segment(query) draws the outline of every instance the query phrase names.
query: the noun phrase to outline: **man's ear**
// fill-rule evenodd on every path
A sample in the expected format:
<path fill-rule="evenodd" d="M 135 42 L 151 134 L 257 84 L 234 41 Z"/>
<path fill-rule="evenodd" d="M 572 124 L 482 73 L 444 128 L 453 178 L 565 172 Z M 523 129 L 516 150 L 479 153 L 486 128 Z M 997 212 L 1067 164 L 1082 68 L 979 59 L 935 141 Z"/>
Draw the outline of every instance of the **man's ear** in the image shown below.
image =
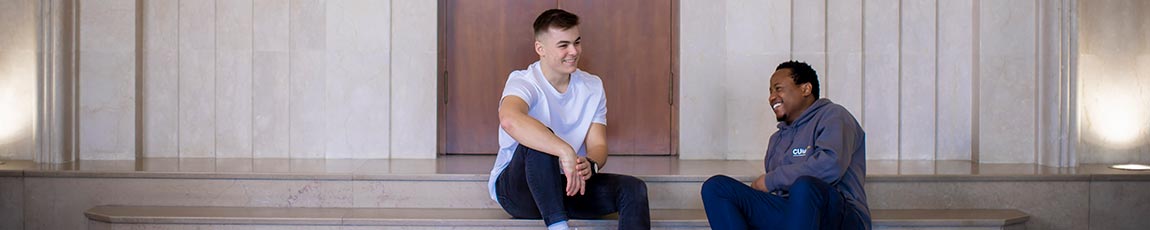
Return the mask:
<path fill-rule="evenodd" d="M 812 94 L 813 85 L 812 84 L 808 82 L 809 83 L 804 83 L 800 85 L 800 87 L 802 90 L 802 96 L 808 96 Z"/>
<path fill-rule="evenodd" d="M 541 57 L 545 56 L 544 55 L 543 43 L 537 40 L 534 43 L 534 47 L 537 54 Z"/>

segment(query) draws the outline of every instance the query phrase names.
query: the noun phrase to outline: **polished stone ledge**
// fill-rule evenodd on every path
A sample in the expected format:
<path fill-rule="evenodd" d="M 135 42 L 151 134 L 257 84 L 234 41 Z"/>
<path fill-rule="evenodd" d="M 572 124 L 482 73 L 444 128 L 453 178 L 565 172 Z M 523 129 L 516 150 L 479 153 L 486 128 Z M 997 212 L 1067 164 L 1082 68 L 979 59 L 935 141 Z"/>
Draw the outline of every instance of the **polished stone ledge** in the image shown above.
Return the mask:
<path fill-rule="evenodd" d="M 342 225 L 375 226 L 494 226 L 537 227 L 540 220 L 513 219 L 501 209 L 437 209 L 415 208 L 277 208 L 255 207 L 174 207 L 152 206 L 97 206 L 86 211 L 85 215 L 91 220 L 117 224 L 186 224 L 207 225 L 230 224 L 267 225 Z M 1009 209 L 967 209 L 923 210 L 872 210 L 874 226 L 925 227 L 999 227 L 1025 223 L 1030 218 L 1026 213 Z M 651 214 L 653 227 L 708 227 L 706 215 L 702 209 L 654 209 Z M 614 226 L 617 216 L 611 215 L 600 219 L 579 219 L 570 221 L 573 226 Z"/>
<path fill-rule="evenodd" d="M 28 161 L 9 161 L 0 167 L 0 177 L 124 178 L 224 179 L 383 181 L 486 181 L 495 156 L 442 156 L 438 159 L 410 160 L 292 159 L 212 158 L 167 158 L 130 161 L 85 161 L 63 164 L 38 164 Z M 1050 167 L 1032 164 L 975 164 L 968 161 L 868 161 L 867 182 L 914 182 L 935 181 L 944 182 L 991 181 L 1150 181 L 1150 172 L 1140 172 L 1111 169 L 1104 165 L 1087 165 L 1065 168 Z M 617 156 L 612 158 L 602 171 L 634 175 L 651 182 L 674 182 L 697 183 L 717 174 L 727 175 L 748 182 L 764 172 L 761 161 L 735 160 L 680 160 L 674 157 Z"/>
<path fill-rule="evenodd" d="M 151 206 L 98 206 L 87 210 L 84 214 L 88 219 L 106 223 L 125 224 L 169 224 L 222 225 L 233 224 L 256 225 L 345 225 L 368 226 L 472 226 L 539 227 L 539 220 L 525 219 L 513 219 L 501 209 L 438 209 L 416 208 L 297 208 L 237 207 L 173 207 Z M 654 209 L 651 213 L 653 227 L 673 226 L 678 227 L 707 227 L 708 223 L 702 210 L 678 210 Z M 617 216 L 610 215 L 602 219 L 578 219 L 570 221 L 573 226 L 610 226 L 616 223 Z"/>
<path fill-rule="evenodd" d="M 1017 210 L 1002 209 L 998 210 L 985 210 L 981 209 L 965 210 L 885 210 L 879 209 L 877 210 L 872 210 L 872 215 L 876 225 L 887 226 L 921 227 L 956 226 L 979 226 L 983 227 L 996 226 L 1006 226 L 1025 223 L 1029 219 L 1029 215 Z"/>

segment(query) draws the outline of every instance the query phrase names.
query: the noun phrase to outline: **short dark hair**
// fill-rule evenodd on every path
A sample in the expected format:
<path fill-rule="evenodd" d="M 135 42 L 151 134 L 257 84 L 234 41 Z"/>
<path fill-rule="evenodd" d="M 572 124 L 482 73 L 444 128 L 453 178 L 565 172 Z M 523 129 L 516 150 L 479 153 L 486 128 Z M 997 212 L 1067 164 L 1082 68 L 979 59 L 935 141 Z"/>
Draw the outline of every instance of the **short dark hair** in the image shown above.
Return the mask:
<path fill-rule="evenodd" d="M 797 86 L 804 83 L 810 83 L 812 86 L 812 93 L 816 99 L 819 98 L 819 86 L 818 77 L 816 71 L 809 65 L 806 63 L 792 60 L 780 64 L 777 66 L 776 71 L 783 69 L 790 69 L 792 79 Z"/>
<path fill-rule="evenodd" d="M 564 30 L 569 29 L 573 27 L 578 26 L 579 22 L 578 16 L 569 12 L 559 9 L 551 9 L 545 11 L 538 16 L 534 22 L 533 26 L 534 28 L 534 35 L 538 36 L 546 32 L 551 28 L 558 28 Z"/>

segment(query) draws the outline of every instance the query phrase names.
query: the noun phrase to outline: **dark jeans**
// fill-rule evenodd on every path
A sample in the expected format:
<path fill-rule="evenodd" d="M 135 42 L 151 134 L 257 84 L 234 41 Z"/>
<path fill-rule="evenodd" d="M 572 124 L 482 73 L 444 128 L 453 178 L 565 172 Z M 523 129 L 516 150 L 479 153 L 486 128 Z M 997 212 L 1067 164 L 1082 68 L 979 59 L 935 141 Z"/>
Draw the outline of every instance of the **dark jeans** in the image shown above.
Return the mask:
<path fill-rule="evenodd" d="M 517 149 L 508 167 L 501 173 L 496 182 L 496 195 L 501 206 L 514 218 L 541 219 L 548 225 L 573 218 L 585 219 L 598 218 L 615 212 L 619 212 L 619 229 L 650 229 L 650 215 L 646 184 L 641 180 L 633 176 L 603 173 L 596 174 L 586 181 L 585 195 L 565 196 L 566 180 L 560 168 L 557 157 L 520 145 Z"/>
<path fill-rule="evenodd" d="M 738 229 L 865 229 L 862 221 L 836 189 L 820 179 L 808 176 L 799 177 L 790 188 L 788 198 L 756 190 L 745 184 L 727 176 L 719 175 L 710 178 L 703 184 L 701 192 L 705 210 L 711 227 L 717 230 Z"/>

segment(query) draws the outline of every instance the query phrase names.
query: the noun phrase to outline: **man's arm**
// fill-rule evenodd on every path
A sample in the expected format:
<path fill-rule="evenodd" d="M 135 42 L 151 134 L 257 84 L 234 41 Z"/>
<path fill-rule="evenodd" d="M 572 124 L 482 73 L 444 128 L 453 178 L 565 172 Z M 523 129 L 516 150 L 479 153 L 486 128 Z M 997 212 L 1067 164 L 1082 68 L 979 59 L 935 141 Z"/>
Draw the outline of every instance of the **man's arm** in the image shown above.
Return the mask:
<path fill-rule="evenodd" d="M 567 178 L 567 195 L 584 194 L 583 180 L 579 179 L 576 167 L 578 156 L 572 147 L 557 136 L 539 121 L 528 115 L 528 104 L 521 98 L 517 96 L 506 96 L 502 100 L 498 113 L 501 126 L 507 134 L 524 146 L 558 157 L 560 165 Z"/>
<path fill-rule="evenodd" d="M 764 192 L 770 192 L 769 188 L 766 187 L 765 182 L 765 178 L 766 174 L 760 176 L 752 182 L 751 187 L 756 190 L 758 190 Z"/>
<path fill-rule="evenodd" d="M 608 157 L 608 151 L 606 139 L 606 125 L 599 123 L 592 123 L 584 143 L 587 150 L 587 158 L 598 163 L 598 169 L 603 168 L 607 161 Z M 591 175 L 591 164 L 586 161 L 580 161 L 577 167 L 584 180 L 589 179 Z"/>

